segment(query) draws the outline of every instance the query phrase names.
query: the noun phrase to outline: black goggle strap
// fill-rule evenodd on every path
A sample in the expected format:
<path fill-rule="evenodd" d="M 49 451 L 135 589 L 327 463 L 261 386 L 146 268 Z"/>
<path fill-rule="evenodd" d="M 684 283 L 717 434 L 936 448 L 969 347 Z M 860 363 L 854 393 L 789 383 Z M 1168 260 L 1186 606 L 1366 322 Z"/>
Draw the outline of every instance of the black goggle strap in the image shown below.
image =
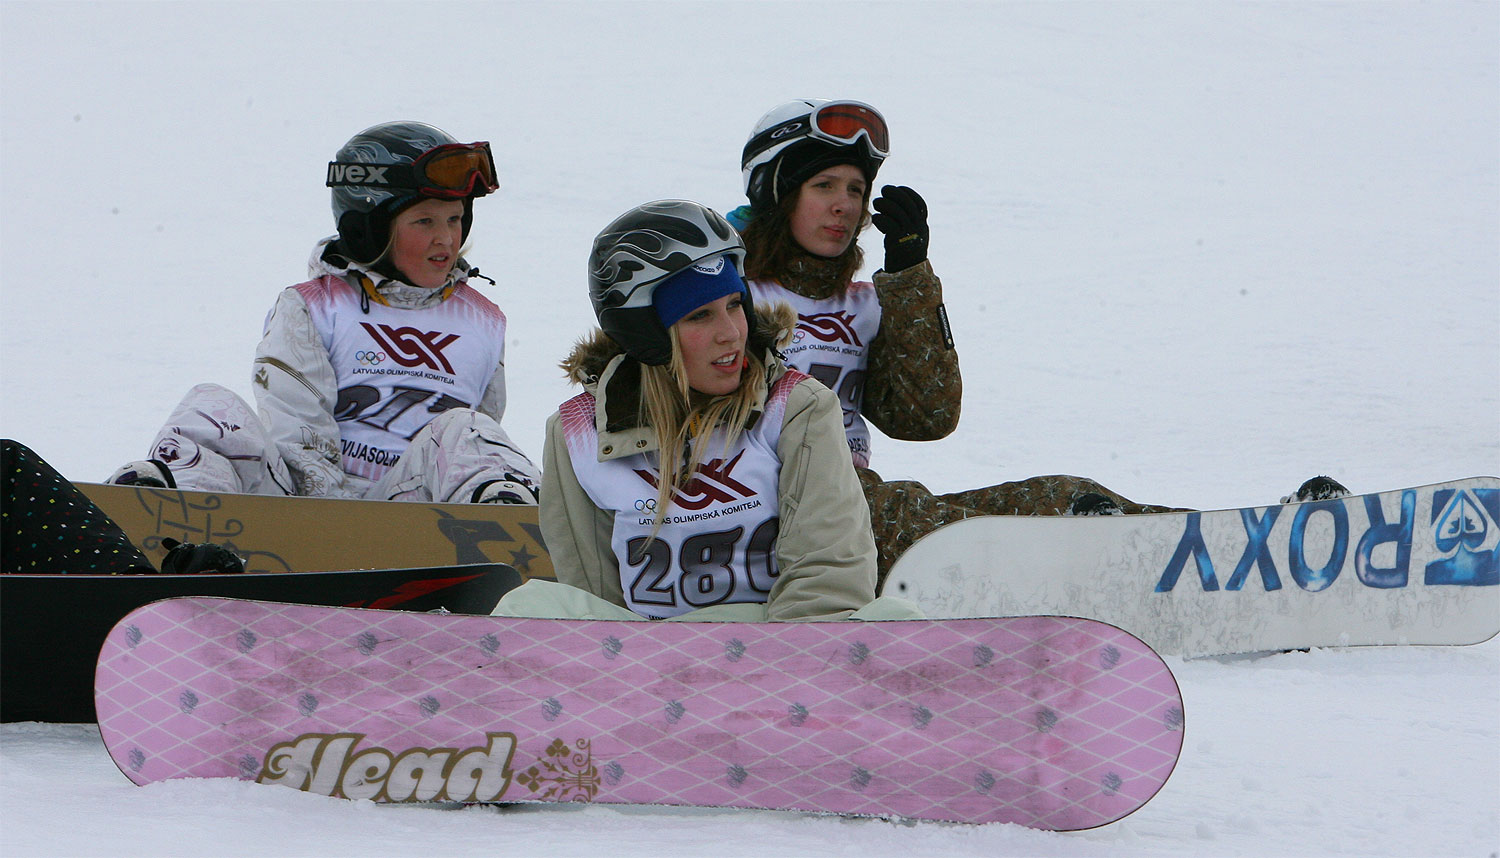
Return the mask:
<path fill-rule="evenodd" d="M 407 164 L 393 165 L 378 165 L 350 162 L 330 162 L 325 183 L 326 187 L 375 187 L 396 190 L 417 191 L 429 186 L 424 182 L 420 182 L 411 165 Z"/>
<path fill-rule="evenodd" d="M 767 129 L 752 137 L 745 147 L 745 151 L 751 153 L 750 159 L 756 158 L 769 149 L 781 143 L 809 136 L 811 128 L 810 124 L 811 112 Z"/>
<path fill-rule="evenodd" d="M 869 153 L 878 161 L 883 161 L 888 155 L 887 150 L 880 146 L 867 128 L 859 128 L 846 137 L 836 137 L 813 127 L 813 113 L 808 113 L 761 132 L 750 139 L 744 150 L 752 154 L 742 160 L 742 169 L 754 160 L 773 148 L 796 140 L 810 138 L 841 146 L 854 146 L 862 138 Z"/>
<path fill-rule="evenodd" d="M 464 175 L 469 179 L 465 186 L 451 186 L 432 181 L 427 172 L 427 161 L 420 161 L 414 164 L 380 165 L 352 162 L 329 162 L 325 183 L 326 187 L 373 187 L 391 190 L 402 190 L 443 197 L 459 193 L 471 193 L 476 196 L 486 195 L 499 186 L 494 177 L 493 158 L 488 160 L 488 176 L 484 175 L 485 171 L 471 166 Z"/>

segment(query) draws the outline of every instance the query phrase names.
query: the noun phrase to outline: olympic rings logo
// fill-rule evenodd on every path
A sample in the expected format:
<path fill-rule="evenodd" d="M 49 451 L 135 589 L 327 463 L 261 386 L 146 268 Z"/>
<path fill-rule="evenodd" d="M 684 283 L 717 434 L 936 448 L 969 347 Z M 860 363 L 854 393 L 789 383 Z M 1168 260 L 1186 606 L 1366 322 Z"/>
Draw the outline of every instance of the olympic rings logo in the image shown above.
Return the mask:
<path fill-rule="evenodd" d="M 634 506 L 638 512 L 650 512 L 654 514 L 657 509 L 657 499 L 653 498 L 639 499 L 635 501 Z"/>
<path fill-rule="evenodd" d="M 364 350 L 355 352 L 355 358 L 360 364 L 373 365 L 378 365 L 386 360 L 386 354 L 380 351 Z"/>

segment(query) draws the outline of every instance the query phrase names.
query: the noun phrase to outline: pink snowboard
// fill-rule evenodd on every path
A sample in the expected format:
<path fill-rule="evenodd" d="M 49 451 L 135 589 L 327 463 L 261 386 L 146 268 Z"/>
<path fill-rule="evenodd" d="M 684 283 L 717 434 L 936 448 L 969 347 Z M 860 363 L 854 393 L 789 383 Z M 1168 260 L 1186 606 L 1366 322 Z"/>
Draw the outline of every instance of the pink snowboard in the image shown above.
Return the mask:
<path fill-rule="evenodd" d="M 1085 829 L 1118 820 L 1148 802 L 1171 774 L 1183 741 L 1183 704 L 1172 674 L 1154 652 L 1126 632 L 1096 621 L 1053 617 L 785 624 L 665 623 L 499 618 L 318 607 L 212 598 L 180 598 L 147 605 L 124 618 L 105 640 L 96 677 L 96 706 L 103 738 L 115 762 L 137 784 L 187 777 L 231 777 L 277 783 L 323 794 L 381 801 L 568 801 L 764 808 L 980 823 L 1009 822 L 1055 830 Z"/>

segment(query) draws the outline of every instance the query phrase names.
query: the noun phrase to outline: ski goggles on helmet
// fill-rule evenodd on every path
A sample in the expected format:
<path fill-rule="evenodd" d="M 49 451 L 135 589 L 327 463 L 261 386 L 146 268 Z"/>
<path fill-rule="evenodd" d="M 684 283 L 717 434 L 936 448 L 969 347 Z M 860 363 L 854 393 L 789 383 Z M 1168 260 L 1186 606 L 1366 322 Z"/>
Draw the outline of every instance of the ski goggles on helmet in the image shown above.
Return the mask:
<path fill-rule="evenodd" d="M 870 153 L 878 161 L 887 157 L 889 150 L 888 126 L 879 111 L 870 105 L 854 101 L 833 101 L 818 106 L 805 116 L 797 117 L 765 130 L 754 136 L 745 147 L 742 169 L 767 161 L 787 145 L 800 139 L 811 138 L 838 145 L 853 145 L 863 138 Z"/>
<path fill-rule="evenodd" d="M 495 167 L 489 144 L 485 141 L 468 144 L 445 144 L 426 151 L 409 164 L 377 164 L 330 161 L 326 183 L 328 187 L 358 186 L 411 191 L 425 197 L 450 200 L 485 195 L 499 189 Z"/>

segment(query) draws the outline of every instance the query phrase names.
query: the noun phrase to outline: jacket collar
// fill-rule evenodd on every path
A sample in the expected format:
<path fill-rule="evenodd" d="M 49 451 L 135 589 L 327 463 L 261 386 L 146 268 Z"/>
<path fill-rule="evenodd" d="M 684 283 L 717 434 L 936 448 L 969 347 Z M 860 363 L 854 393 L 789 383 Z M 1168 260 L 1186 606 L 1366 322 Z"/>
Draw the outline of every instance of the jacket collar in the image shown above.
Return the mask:
<path fill-rule="evenodd" d="M 363 292 L 362 300 L 404 309 L 420 309 L 440 304 L 467 281 L 472 266 L 460 256 L 443 287 L 432 289 L 415 286 L 349 260 L 337 251 L 337 236 L 331 236 L 318 242 L 309 261 L 309 276 L 314 279 L 330 275 L 337 276 Z"/>

